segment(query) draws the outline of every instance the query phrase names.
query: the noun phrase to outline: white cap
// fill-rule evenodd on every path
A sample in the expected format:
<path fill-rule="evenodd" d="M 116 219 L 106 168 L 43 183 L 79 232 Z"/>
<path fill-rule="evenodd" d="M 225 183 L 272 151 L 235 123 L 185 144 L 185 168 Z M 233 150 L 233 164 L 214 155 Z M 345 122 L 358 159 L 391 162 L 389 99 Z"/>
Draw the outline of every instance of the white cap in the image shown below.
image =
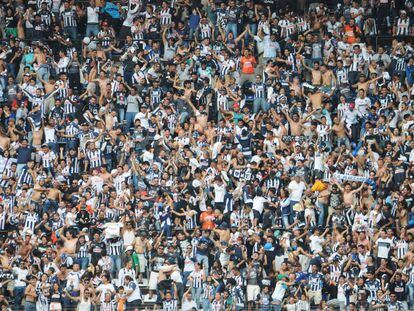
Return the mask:
<path fill-rule="evenodd" d="M 133 249 L 133 247 L 131 246 L 127 246 L 125 250 L 125 252 L 130 251 L 134 250 Z"/>

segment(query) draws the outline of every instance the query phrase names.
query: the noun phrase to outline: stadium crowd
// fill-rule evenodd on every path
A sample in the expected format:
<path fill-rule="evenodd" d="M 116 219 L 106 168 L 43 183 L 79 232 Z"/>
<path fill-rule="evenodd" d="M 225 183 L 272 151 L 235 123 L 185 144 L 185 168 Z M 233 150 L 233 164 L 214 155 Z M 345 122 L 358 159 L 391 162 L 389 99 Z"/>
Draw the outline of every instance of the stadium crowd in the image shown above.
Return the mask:
<path fill-rule="evenodd" d="M 409 310 L 414 308 L 414 54 L 413 39 L 414 2 L 410 0 L 357 0 L 353 1 L 219 0 L 120 0 L 3 0 L 0 4 L 0 286 L 0 310 L 114 310 L 161 309 L 166 311 L 313 310 Z"/>

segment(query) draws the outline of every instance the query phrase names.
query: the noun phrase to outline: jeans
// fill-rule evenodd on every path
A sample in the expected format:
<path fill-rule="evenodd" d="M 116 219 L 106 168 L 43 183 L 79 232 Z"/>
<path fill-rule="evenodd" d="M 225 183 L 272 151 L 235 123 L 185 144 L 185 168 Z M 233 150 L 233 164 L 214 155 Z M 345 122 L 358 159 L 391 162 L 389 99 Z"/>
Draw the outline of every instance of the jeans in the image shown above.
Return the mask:
<path fill-rule="evenodd" d="M 82 270 L 86 270 L 88 268 L 89 262 L 89 258 L 87 257 L 82 257 L 84 258 L 80 258 L 76 259 L 76 264 L 77 262 Z"/>
<path fill-rule="evenodd" d="M 121 260 L 121 256 L 114 255 L 110 255 L 111 260 L 112 262 L 112 266 L 111 273 L 113 278 L 116 278 L 121 268 L 122 264 Z"/>
<path fill-rule="evenodd" d="M 410 307 L 410 308 L 414 306 L 414 284 L 409 284 L 407 285 L 408 293 L 408 303 Z"/>
<path fill-rule="evenodd" d="M 289 214 L 285 215 L 282 215 L 282 220 L 283 226 L 284 228 L 288 228 L 290 224 L 289 221 Z"/>
<path fill-rule="evenodd" d="M 85 34 L 88 38 L 91 34 L 95 36 L 98 34 L 99 30 L 99 25 L 97 24 L 87 24 L 86 28 L 86 32 Z"/>
<path fill-rule="evenodd" d="M 326 210 L 327 208 L 325 204 L 317 203 L 318 211 L 318 226 L 324 226 L 326 214 Z"/>
<path fill-rule="evenodd" d="M 36 311 L 36 304 L 35 302 L 31 302 L 27 301 L 25 302 L 25 306 L 24 310 L 27 311 Z"/>
<path fill-rule="evenodd" d="M 16 173 L 17 171 L 17 176 L 21 176 L 20 175 L 23 169 L 26 165 L 26 163 L 18 163 L 17 166 Z"/>
<path fill-rule="evenodd" d="M 39 68 L 37 72 L 38 76 L 43 80 L 48 81 L 49 79 L 50 74 L 49 65 L 45 64 L 42 64 Z M 41 80 L 37 79 L 38 81 L 36 82 L 40 83 L 40 81 Z"/>
<path fill-rule="evenodd" d="M 205 255 L 197 254 L 196 257 L 197 262 L 202 264 L 206 277 L 208 275 L 209 267 L 209 260 L 207 255 Z"/>
<path fill-rule="evenodd" d="M 127 84 L 131 85 L 132 83 L 132 79 L 134 72 L 132 71 L 124 71 L 124 80 Z"/>
<path fill-rule="evenodd" d="M 164 236 L 169 237 L 173 236 L 172 235 L 172 226 L 170 225 L 165 225 L 162 227 L 162 231 L 164 235 Z"/>
<path fill-rule="evenodd" d="M 47 212 L 47 213 L 51 214 L 50 211 L 54 211 L 53 212 L 57 211 L 58 207 L 58 202 L 56 200 L 46 199 L 43 207 L 42 212 L 43 213 Z"/>
<path fill-rule="evenodd" d="M 57 154 L 59 154 L 59 147 L 58 143 L 54 142 L 49 142 L 48 145 L 51 150 Z"/>
<path fill-rule="evenodd" d="M 113 163 L 114 165 L 112 158 L 105 158 L 106 166 L 107 171 L 110 172 L 111 172 L 114 166 Z"/>
<path fill-rule="evenodd" d="M 117 110 L 119 118 L 119 123 L 122 123 L 125 119 L 125 108 L 121 107 L 122 108 L 118 108 Z"/>
<path fill-rule="evenodd" d="M 273 310 L 276 311 L 281 311 L 282 309 L 282 302 L 277 300 L 276 299 L 275 304 L 271 305 L 273 306 Z"/>
<path fill-rule="evenodd" d="M 188 278 L 191 273 L 191 271 L 185 271 L 182 273 L 183 285 L 185 288 L 187 283 L 188 282 Z"/>
<path fill-rule="evenodd" d="M 127 110 L 126 115 L 126 128 L 125 130 L 127 133 L 130 132 L 131 128 L 134 124 L 134 120 L 137 112 L 128 112 Z"/>
<path fill-rule="evenodd" d="M 237 31 L 237 23 L 231 23 L 229 22 L 226 27 L 226 38 L 227 36 L 231 31 L 233 34 L 235 39 L 238 36 Z"/>
<path fill-rule="evenodd" d="M 255 98 L 253 102 L 253 111 L 254 113 L 258 113 L 260 109 L 264 112 L 267 112 L 269 108 L 269 105 L 265 99 L 266 98 Z"/>
<path fill-rule="evenodd" d="M 198 309 L 202 309 L 200 308 L 201 304 L 201 298 L 203 290 L 203 288 L 202 287 L 196 288 L 193 287 L 191 290 L 193 298 L 196 303 Z"/>
<path fill-rule="evenodd" d="M 78 148 L 78 144 L 76 140 L 68 139 L 70 140 L 67 140 L 65 148 L 66 152 L 67 151 L 70 149 L 76 149 Z"/>
<path fill-rule="evenodd" d="M 359 136 L 360 132 L 359 129 L 359 125 L 357 122 L 356 124 L 352 124 L 351 127 L 351 141 L 355 143 L 359 141 Z"/>
<path fill-rule="evenodd" d="M 186 121 L 189 116 L 189 113 L 186 111 L 185 111 L 181 113 L 179 118 L 180 122 L 180 124 L 182 124 Z"/>
<path fill-rule="evenodd" d="M 76 40 L 77 38 L 77 27 L 64 27 L 65 32 L 68 34 L 69 38 L 73 39 L 71 40 Z"/>
<path fill-rule="evenodd" d="M 199 28 L 197 27 L 195 28 L 190 28 L 189 31 L 189 39 L 192 40 L 195 35 L 197 38 L 198 34 L 198 30 Z"/>
<path fill-rule="evenodd" d="M 202 303 L 202 307 L 203 311 L 210 311 L 211 309 L 211 303 L 209 299 L 207 298 L 203 298 Z"/>
<path fill-rule="evenodd" d="M 6 78 L 2 76 L 1 78 L 0 76 L 0 84 L 3 90 L 4 89 L 5 89 L 7 85 L 7 83 Z"/>
<path fill-rule="evenodd" d="M 349 138 L 345 136 L 346 137 L 338 138 L 337 137 L 336 143 L 339 148 L 341 145 L 345 145 L 347 148 L 351 145 L 350 144 Z"/>
<path fill-rule="evenodd" d="M 289 217 L 290 223 L 293 223 L 294 219 L 295 212 L 294 214 L 293 210 L 293 206 L 299 202 L 297 201 L 292 201 L 291 199 L 290 204 L 290 212 Z"/>
<path fill-rule="evenodd" d="M 249 24 L 249 27 L 252 34 L 255 35 L 257 31 L 257 24 L 255 23 L 251 23 L 253 24 Z M 246 34 L 247 36 L 247 33 Z"/>
<path fill-rule="evenodd" d="M 13 78 L 16 78 L 16 64 L 12 63 L 8 63 L 7 65 L 7 69 L 9 72 L 11 76 L 12 74 Z"/>
<path fill-rule="evenodd" d="M 25 286 L 16 286 L 15 288 L 14 286 L 13 294 L 15 298 L 14 309 L 15 310 L 19 310 L 20 307 L 23 299 L 25 290 Z"/>

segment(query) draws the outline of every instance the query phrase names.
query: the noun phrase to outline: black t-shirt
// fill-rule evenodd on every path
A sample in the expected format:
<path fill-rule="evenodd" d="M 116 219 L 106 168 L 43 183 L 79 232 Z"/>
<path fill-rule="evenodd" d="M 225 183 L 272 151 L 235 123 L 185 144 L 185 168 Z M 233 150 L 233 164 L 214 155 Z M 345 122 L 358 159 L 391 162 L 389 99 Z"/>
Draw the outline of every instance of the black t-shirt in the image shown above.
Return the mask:
<path fill-rule="evenodd" d="M 91 244 L 91 253 L 93 257 L 101 257 L 103 252 L 106 248 L 105 243 L 101 242 L 93 241 Z"/>
<path fill-rule="evenodd" d="M 81 211 L 77 213 L 76 218 L 77 223 L 78 221 L 78 226 L 82 228 L 88 227 L 90 222 L 90 214 L 85 210 L 81 210 Z"/>
<path fill-rule="evenodd" d="M 406 282 L 402 280 L 398 281 L 395 281 L 390 283 L 389 286 L 390 291 L 396 295 L 397 301 L 405 301 L 407 296 L 405 288 L 406 284 Z"/>
<path fill-rule="evenodd" d="M 5 19 L 6 24 L 6 28 L 16 28 L 17 26 L 17 18 L 13 16 L 7 16 Z"/>
<path fill-rule="evenodd" d="M 25 148 L 21 147 L 20 146 L 17 150 L 18 155 L 17 156 L 17 163 L 19 164 L 23 164 L 28 162 L 31 158 L 31 153 L 35 151 L 36 150 L 32 147 L 29 147 L 29 146 Z"/>

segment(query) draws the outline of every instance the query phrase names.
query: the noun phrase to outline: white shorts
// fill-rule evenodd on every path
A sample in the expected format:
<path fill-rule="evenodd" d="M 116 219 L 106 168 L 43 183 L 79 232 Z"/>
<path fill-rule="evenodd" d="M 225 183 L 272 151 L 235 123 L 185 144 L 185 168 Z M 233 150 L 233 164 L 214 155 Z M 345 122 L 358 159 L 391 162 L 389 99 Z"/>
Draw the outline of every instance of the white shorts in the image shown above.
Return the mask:
<path fill-rule="evenodd" d="M 247 300 L 248 302 L 252 301 L 256 301 L 257 299 L 257 297 L 260 293 L 260 287 L 257 285 L 247 285 Z"/>
<path fill-rule="evenodd" d="M 149 290 L 156 290 L 157 288 L 158 281 L 158 277 L 159 273 L 157 272 L 151 271 L 150 275 L 149 284 L 148 283 Z"/>
<path fill-rule="evenodd" d="M 145 272 L 147 263 L 147 261 L 144 254 L 137 254 L 139 265 L 139 271 L 140 273 Z"/>
<path fill-rule="evenodd" d="M 318 305 L 319 305 L 322 300 L 322 292 L 320 291 L 315 291 L 309 290 L 311 291 L 308 291 L 309 300 L 310 302 L 313 298 L 315 304 Z"/>
<path fill-rule="evenodd" d="M 57 302 L 54 302 L 50 303 L 50 305 L 49 310 L 54 311 L 58 311 L 62 310 L 62 308 L 61 303 Z"/>

